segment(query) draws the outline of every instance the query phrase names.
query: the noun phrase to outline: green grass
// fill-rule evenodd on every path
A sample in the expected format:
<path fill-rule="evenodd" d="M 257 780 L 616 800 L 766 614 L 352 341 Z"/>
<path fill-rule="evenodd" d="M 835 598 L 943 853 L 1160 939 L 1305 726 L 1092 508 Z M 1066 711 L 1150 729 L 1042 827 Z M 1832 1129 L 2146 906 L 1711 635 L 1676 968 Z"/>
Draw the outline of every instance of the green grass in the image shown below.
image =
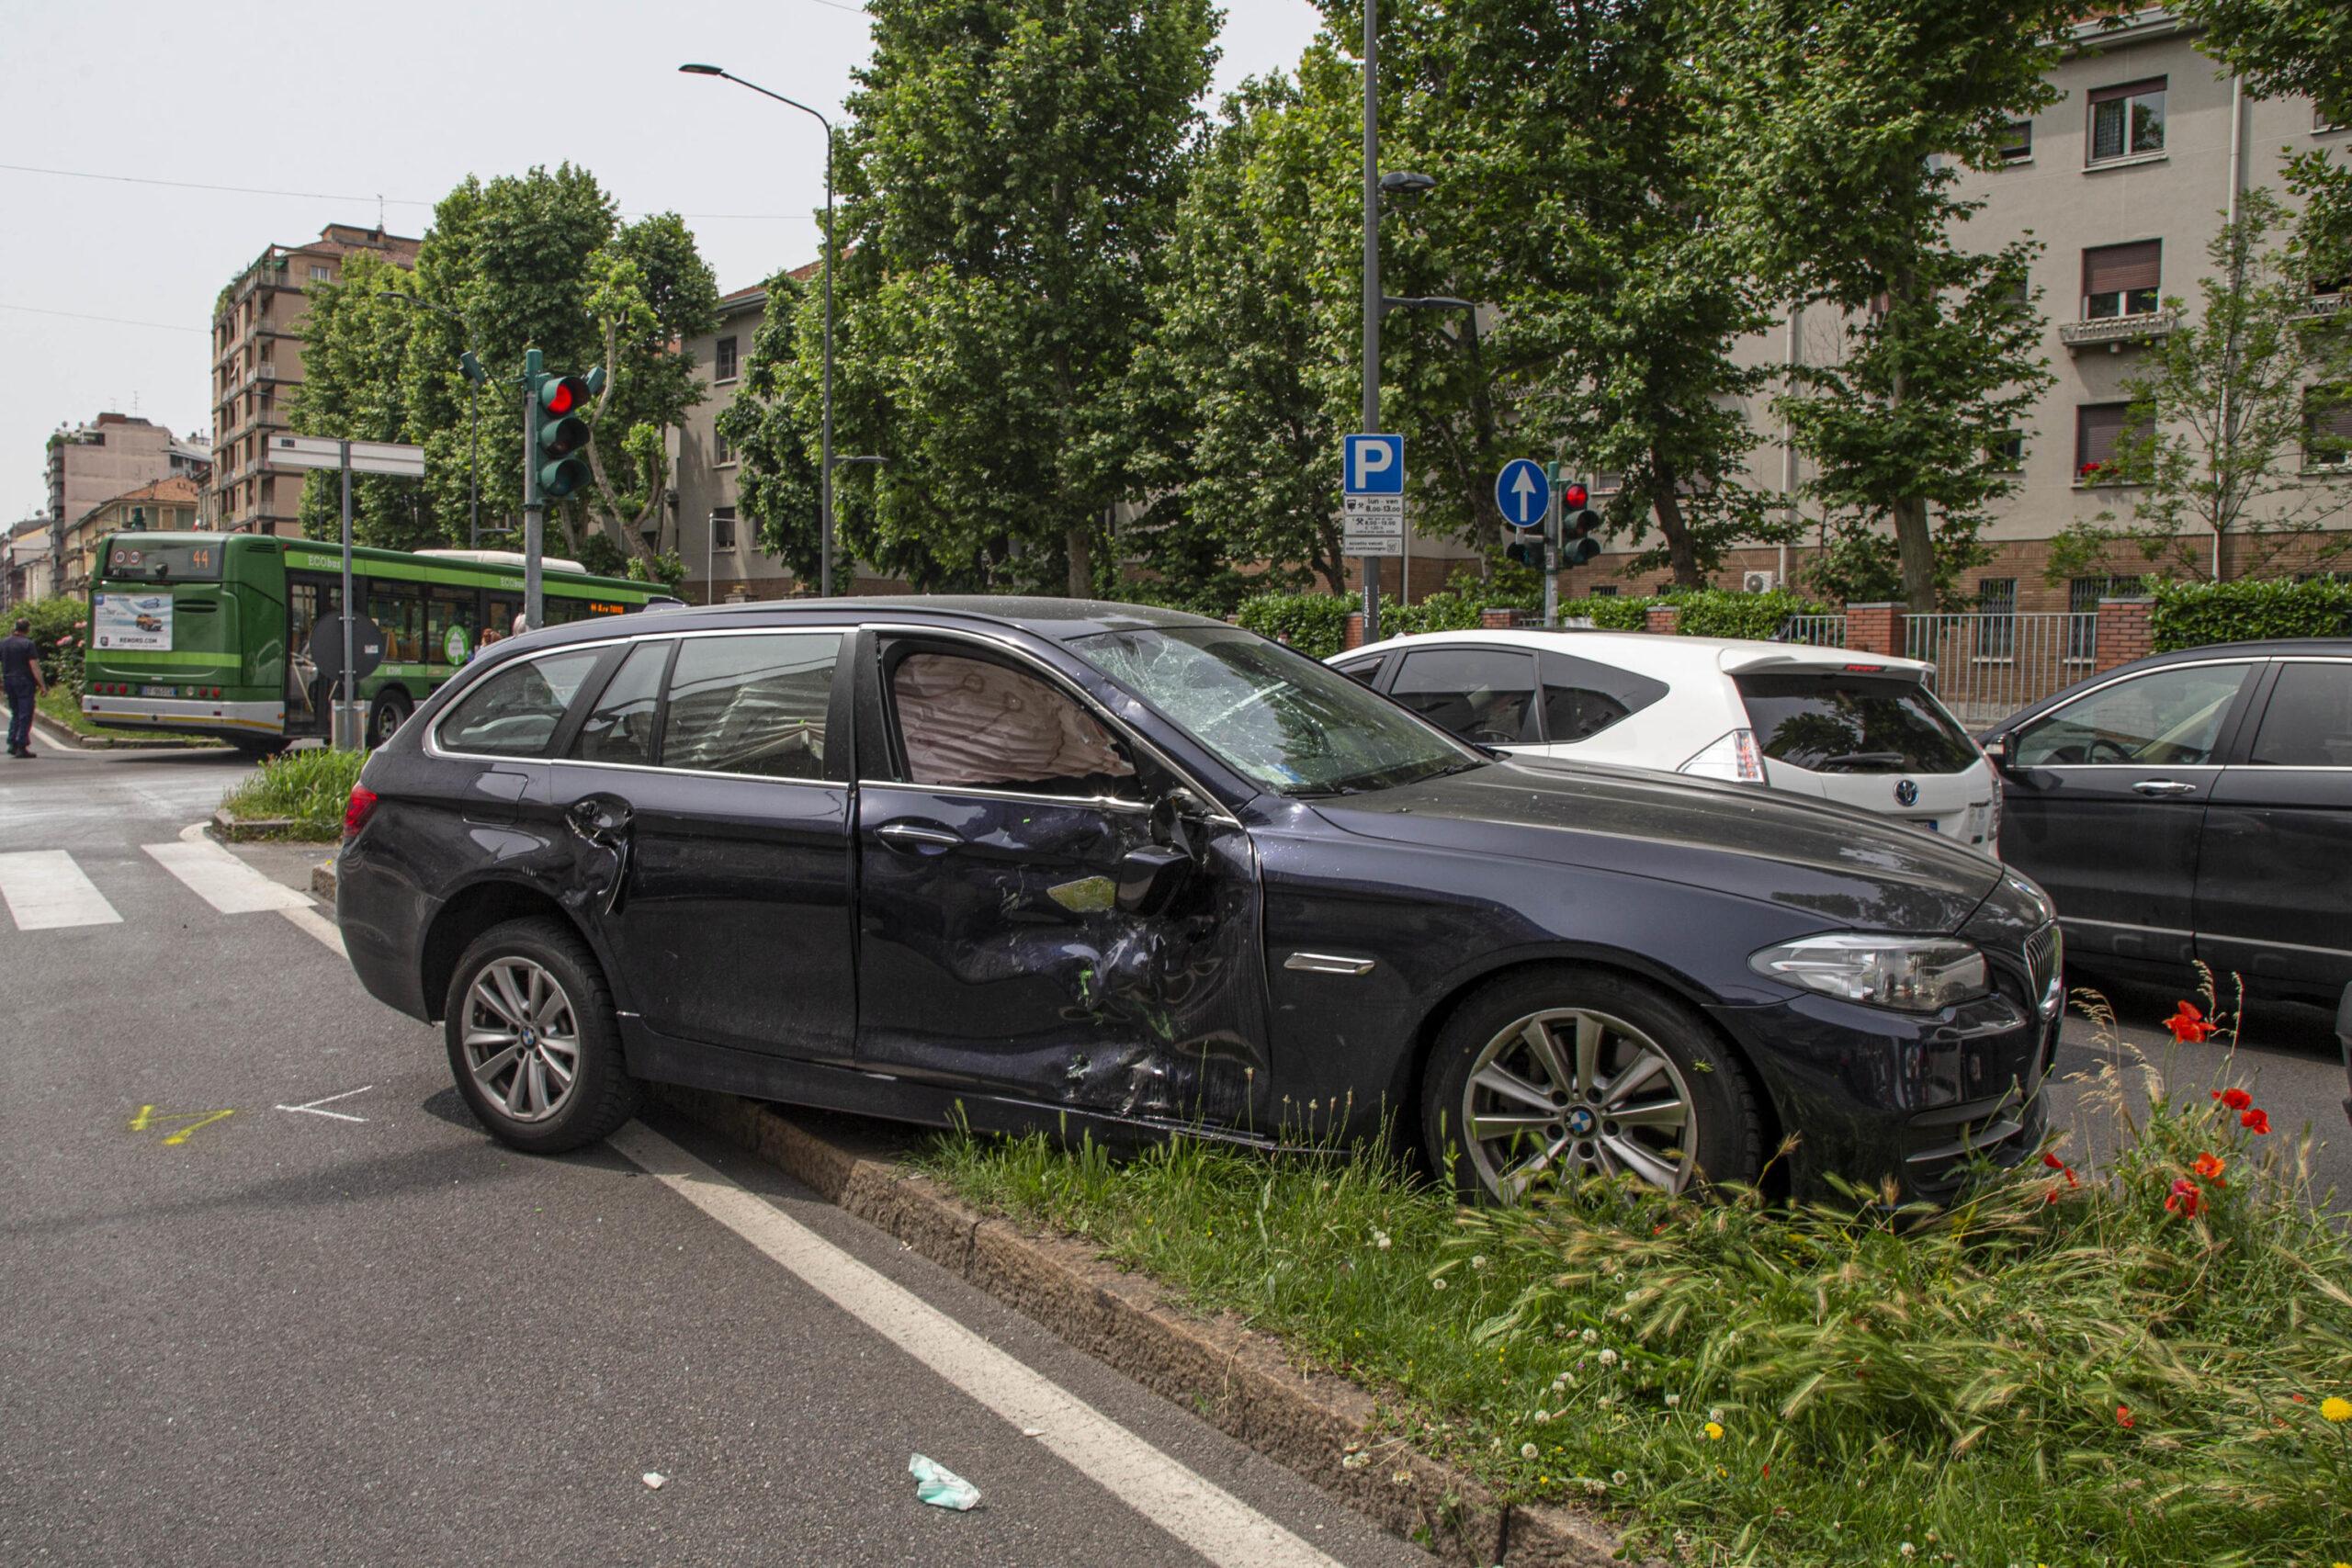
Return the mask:
<path fill-rule="evenodd" d="M 1744 1195 L 1702 1203 L 1595 1181 L 1506 1210 L 1464 1211 L 1378 1149 L 1268 1158 L 1186 1140 L 1116 1163 L 1097 1147 L 948 1134 L 928 1145 L 922 1165 L 978 1206 L 1077 1235 L 1174 1288 L 1201 1311 L 1237 1311 L 1306 1359 L 1382 1393 L 1387 1428 L 1349 1462 L 1379 1467 L 1384 1443 L 1404 1441 L 1455 1461 L 1515 1496 L 1577 1503 L 1608 1516 L 1647 1551 L 1706 1563 L 2330 1564 L 2352 1560 L 2352 1423 L 2325 1420 L 2323 1402 L 2352 1395 L 2352 1254 L 2310 1201 L 2306 1141 L 2251 1133 L 2222 1104 L 2166 1100 L 2158 1069 L 2138 1061 L 2086 1089 L 2086 1099 L 2130 1122 L 2122 1149 L 2101 1168 L 1988 1171 L 1962 1202 L 1890 1214 L 1868 1196 L 1792 1210 Z M 2198 1180 L 2203 1210 L 2192 1218 L 2164 1208 L 2176 1179 Z M 2194 1174 L 2199 1153 L 2227 1162 L 2221 1185 Z M 2134 1076 L 2155 1096 L 2145 1117 L 2130 1117 Z"/>
<path fill-rule="evenodd" d="M 51 685 L 37 697 L 37 706 L 43 716 L 84 738 L 108 738 L 130 741 L 170 741 L 177 744 L 217 745 L 220 742 L 198 739 L 162 731 L 105 729 L 94 724 L 81 712 L 77 698 L 62 685 Z"/>
<path fill-rule="evenodd" d="M 268 759 L 224 796 L 221 807 L 233 818 L 252 819 L 286 818 L 293 825 L 282 837 L 311 841 L 334 841 L 340 837 L 344 814 L 352 789 L 366 761 L 366 753 L 323 748 L 305 748 Z"/>

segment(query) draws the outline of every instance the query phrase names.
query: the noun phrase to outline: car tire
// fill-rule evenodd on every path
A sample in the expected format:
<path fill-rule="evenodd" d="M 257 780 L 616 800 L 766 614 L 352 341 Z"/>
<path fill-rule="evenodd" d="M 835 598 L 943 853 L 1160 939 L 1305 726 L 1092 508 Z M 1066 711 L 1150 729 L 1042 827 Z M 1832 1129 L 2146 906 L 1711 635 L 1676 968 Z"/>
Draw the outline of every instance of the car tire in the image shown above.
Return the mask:
<path fill-rule="evenodd" d="M 368 750 L 377 749 L 390 740 L 413 710 L 404 695 L 397 692 L 387 692 L 379 695 L 370 708 L 368 721 L 367 742 Z"/>
<path fill-rule="evenodd" d="M 561 1153 L 598 1142 L 637 1113 L 639 1084 L 628 1074 L 609 989 L 592 953 L 574 931 L 551 918 L 504 922 L 483 933 L 467 948 L 456 965 L 445 1009 L 445 1035 L 454 1080 L 461 1096 L 490 1134 L 514 1148 L 537 1154 Z M 568 1055 L 571 1077 L 561 1077 Z"/>
<path fill-rule="evenodd" d="M 1466 1201 L 1512 1197 L 1547 1176 L 1571 1181 L 1589 1173 L 1623 1170 L 1676 1191 L 1757 1180 L 1766 1154 L 1755 1089 L 1719 1035 L 1693 1008 L 1662 990 L 1610 970 L 1559 964 L 1502 976 L 1473 993 L 1443 1025 L 1424 1074 L 1421 1126 L 1432 1168 Z M 1494 1137 L 1464 1138 L 1464 1128 L 1472 1118 Z M 1589 1083 L 1578 1081 L 1582 1047 L 1590 1049 Z"/>

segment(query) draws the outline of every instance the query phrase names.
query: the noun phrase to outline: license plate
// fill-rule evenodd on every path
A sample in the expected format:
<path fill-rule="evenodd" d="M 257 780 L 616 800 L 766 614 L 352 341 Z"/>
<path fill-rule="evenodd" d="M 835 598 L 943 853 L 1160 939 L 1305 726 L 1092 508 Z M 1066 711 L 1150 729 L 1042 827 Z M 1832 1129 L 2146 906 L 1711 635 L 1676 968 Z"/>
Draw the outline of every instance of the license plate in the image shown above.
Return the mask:
<path fill-rule="evenodd" d="M 168 685 L 142 685 L 140 689 L 140 694 L 143 696 L 153 698 L 168 698 L 174 695 L 175 688 Z"/>
<path fill-rule="evenodd" d="M 1939 819 L 1917 819 L 1914 825 L 1924 830 L 1931 833 L 1939 831 Z"/>

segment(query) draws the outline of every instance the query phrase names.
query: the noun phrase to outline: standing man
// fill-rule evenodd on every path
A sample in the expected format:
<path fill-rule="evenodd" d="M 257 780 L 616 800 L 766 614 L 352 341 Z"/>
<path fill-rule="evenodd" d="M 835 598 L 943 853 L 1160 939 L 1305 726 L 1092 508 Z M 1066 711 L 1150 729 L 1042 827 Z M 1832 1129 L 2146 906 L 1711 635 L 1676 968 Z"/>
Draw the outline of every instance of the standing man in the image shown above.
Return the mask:
<path fill-rule="evenodd" d="M 36 694 L 45 690 L 37 645 L 29 636 L 29 621 L 21 617 L 15 622 L 13 635 L 0 640 L 0 685 L 4 685 L 10 715 L 7 735 L 8 755 L 20 760 L 34 759 L 29 743 Z"/>

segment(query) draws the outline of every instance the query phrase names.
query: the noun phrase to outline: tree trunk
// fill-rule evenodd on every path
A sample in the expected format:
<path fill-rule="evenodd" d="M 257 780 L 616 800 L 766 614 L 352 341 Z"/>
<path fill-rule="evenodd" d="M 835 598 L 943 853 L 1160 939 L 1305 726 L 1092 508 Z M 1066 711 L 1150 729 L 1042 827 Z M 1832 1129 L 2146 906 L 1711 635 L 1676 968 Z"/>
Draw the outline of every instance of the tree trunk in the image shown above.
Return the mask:
<path fill-rule="evenodd" d="M 1091 533 L 1083 524 L 1071 525 L 1067 531 L 1068 589 L 1070 598 L 1090 599 L 1095 597 L 1092 565 Z"/>
<path fill-rule="evenodd" d="M 1651 454 L 1654 491 L 1652 511 L 1667 543 L 1669 567 L 1676 587 L 1698 590 L 1708 587 L 1704 573 L 1701 570 L 1688 524 L 1683 514 L 1678 488 L 1679 478 L 1654 447 Z"/>
<path fill-rule="evenodd" d="M 1899 567 L 1906 606 L 1913 614 L 1931 614 L 1937 609 L 1935 547 L 1928 521 L 1928 504 L 1926 497 L 1915 494 L 1895 498 L 1890 507 L 1897 547 Z M 1888 322 L 1909 321 L 1917 289 L 1916 275 L 1908 267 L 1898 270 L 1891 283 Z M 1907 395 L 1907 377 L 1900 352 L 1894 357 L 1888 396 L 1889 418 L 1898 423 Z"/>

